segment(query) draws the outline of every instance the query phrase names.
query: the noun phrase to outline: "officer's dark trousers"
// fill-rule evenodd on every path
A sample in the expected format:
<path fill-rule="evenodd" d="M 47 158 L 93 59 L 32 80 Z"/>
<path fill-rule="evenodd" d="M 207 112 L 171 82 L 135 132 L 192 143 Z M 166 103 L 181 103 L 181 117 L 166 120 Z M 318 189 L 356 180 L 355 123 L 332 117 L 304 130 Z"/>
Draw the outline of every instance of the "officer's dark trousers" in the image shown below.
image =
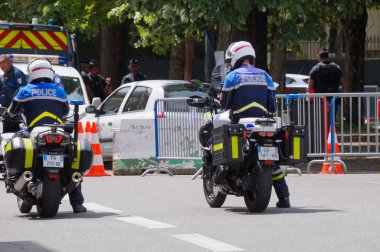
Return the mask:
<path fill-rule="evenodd" d="M 274 187 L 276 194 L 279 200 L 283 200 L 286 198 L 288 198 L 290 194 L 289 193 L 288 187 L 285 180 L 285 177 L 279 165 L 276 165 L 272 172 L 273 187 Z"/>
<path fill-rule="evenodd" d="M 69 194 L 70 203 L 73 207 L 74 206 L 82 205 L 84 201 L 83 195 L 81 189 L 81 184 L 80 184 L 70 193 Z"/>

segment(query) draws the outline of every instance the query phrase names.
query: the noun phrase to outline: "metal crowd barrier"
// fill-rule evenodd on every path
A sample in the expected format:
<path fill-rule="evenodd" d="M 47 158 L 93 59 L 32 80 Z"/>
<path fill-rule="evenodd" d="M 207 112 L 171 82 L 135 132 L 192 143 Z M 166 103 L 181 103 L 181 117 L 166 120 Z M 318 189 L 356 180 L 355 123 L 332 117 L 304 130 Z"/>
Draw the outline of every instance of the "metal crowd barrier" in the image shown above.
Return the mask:
<path fill-rule="evenodd" d="M 288 125 L 292 123 L 296 125 L 307 125 L 308 131 L 308 156 L 311 160 L 308 164 L 306 172 L 310 173 L 311 166 L 316 163 L 331 162 L 330 170 L 335 169 L 334 162 L 341 164 L 346 172 L 346 166 L 340 157 L 357 157 L 380 156 L 379 145 L 379 131 L 380 117 L 378 103 L 380 93 L 331 93 L 329 94 L 300 94 L 296 96 L 277 95 L 278 107 L 277 116 L 281 118 L 281 125 Z M 202 154 L 198 139 L 198 132 L 203 116 L 208 112 L 204 109 L 187 106 L 186 98 L 157 99 L 155 109 L 156 151 L 156 160 L 201 160 Z M 327 153 L 327 139 L 330 132 L 332 153 Z M 340 153 L 335 152 L 335 140 L 340 147 Z M 331 121 L 332 129 L 337 129 L 329 131 Z M 325 158 L 321 160 L 314 159 L 320 157 Z"/>

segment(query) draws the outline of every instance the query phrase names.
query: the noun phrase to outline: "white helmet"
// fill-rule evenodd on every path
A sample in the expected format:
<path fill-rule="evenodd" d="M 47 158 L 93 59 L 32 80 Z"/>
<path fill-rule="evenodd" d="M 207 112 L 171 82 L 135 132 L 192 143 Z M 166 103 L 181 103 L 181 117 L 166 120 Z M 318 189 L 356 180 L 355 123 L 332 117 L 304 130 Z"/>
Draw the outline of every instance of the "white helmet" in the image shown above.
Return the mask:
<path fill-rule="evenodd" d="M 256 57 L 255 51 L 250 43 L 245 41 L 238 41 L 240 42 L 236 42 L 230 45 L 229 49 L 230 49 L 232 54 L 231 63 L 232 67 L 235 68 L 237 67 L 237 63 L 241 63 L 239 61 L 244 58 L 247 57 L 251 58 L 252 62 L 253 62 Z"/>
<path fill-rule="evenodd" d="M 232 58 L 232 54 L 231 47 L 237 42 L 232 42 L 234 43 L 230 44 L 225 53 L 225 60 L 226 62 L 230 62 Z"/>
<path fill-rule="evenodd" d="M 46 79 L 50 79 L 51 82 L 53 80 L 54 72 L 52 67 L 50 63 L 47 59 L 41 58 L 36 58 L 29 61 L 27 69 L 29 76 L 29 80 L 32 84 L 35 80 L 43 78 Z"/>

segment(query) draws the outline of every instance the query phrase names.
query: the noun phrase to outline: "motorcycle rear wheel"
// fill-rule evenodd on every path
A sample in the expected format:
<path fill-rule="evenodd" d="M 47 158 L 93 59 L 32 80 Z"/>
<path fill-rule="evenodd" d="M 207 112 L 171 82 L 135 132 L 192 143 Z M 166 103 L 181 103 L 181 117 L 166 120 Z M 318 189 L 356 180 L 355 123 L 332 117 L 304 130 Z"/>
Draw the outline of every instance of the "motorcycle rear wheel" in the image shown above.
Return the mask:
<path fill-rule="evenodd" d="M 204 195 L 209 206 L 213 208 L 220 208 L 224 203 L 226 199 L 227 195 L 219 191 L 216 186 L 214 182 L 212 177 L 204 177 L 203 180 Z"/>
<path fill-rule="evenodd" d="M 48 174 L 44 173 L 42 179 L 42 183 L 43 189 L 42 196 L 41 198 L 37 200 L 37 211 L 41 218 L 49 218 L 53 217 L 57 214 L 62 197 L 62 188 L 60 178 L 52 179 L 48 178 Z"/>
<path fill-rule="evenodd" d="M 248 191 L 248 190 L 244 191 L 244 200 L 247 207 L 250 212 L 263 212 L 267 207 L 269 203 L 271 197 L 272 187 L 272 173 L 273 167 L 264 167 L 261 169 L 257 168 L 254 172 L 256 179 L 255 187 Z"/>
<path fill-rule="evenodd" d="M 30 213 L 31 210 L 33 206 L 33 204 L 24 200 L 19 197 L 17 197 L 17 201 L 18 207 L 20 212 L 24 214 L 29 213 Z"/>

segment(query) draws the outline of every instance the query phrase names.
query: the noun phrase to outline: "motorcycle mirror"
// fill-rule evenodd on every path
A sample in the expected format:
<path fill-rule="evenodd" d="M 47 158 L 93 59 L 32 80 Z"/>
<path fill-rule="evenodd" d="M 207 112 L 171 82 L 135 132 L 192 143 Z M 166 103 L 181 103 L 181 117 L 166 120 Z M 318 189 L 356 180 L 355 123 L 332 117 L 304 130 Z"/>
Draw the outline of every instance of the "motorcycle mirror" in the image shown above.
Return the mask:
<path fill-rule="evenodd" d="M 187 103 L 188 105 L 193 107 L 197 107 L 201 108 L 206 106 L 205 100 L 206 99 L 199 96 L 190 96 L 188 100 L 187 98 Z"/>

